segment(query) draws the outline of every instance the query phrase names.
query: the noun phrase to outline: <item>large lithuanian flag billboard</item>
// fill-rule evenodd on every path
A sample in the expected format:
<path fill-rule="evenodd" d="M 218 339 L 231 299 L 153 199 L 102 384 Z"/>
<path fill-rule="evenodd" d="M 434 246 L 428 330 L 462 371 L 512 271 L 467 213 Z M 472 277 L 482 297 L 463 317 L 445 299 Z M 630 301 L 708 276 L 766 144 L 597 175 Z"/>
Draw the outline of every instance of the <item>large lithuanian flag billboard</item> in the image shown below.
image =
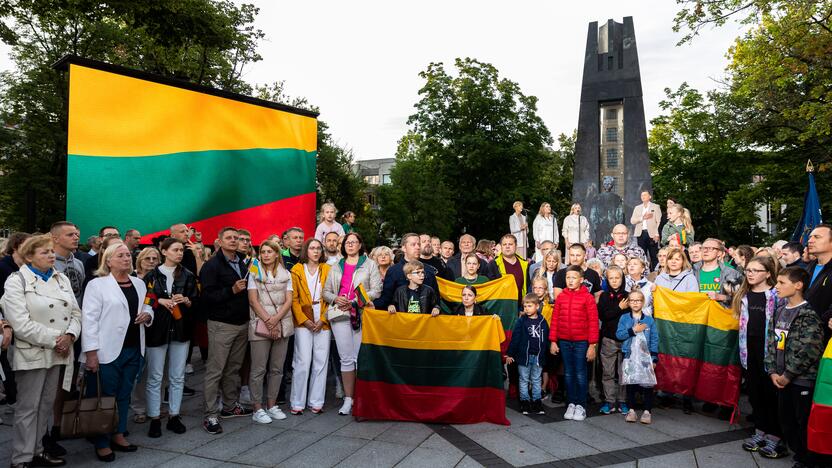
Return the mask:
<path fill-rule="evenodd" d="M 101 226 L 114 225 L 122 231 L 136 228 L 143 234 L 143 244 L 168 231 L 172 224 L 185 223 L 202 232 L 205 243 L 212 242 L 221 227 L 229 225 L 249 229 L 255 243 L 295 225 L 311 234 L 314 230 L 317 114 L 266 101 L 83 59 L 70 58 L 64 61 L 70 72 L 69 101 L 67 200 L 67 218 L 79 226 L 83 236 L 96 234 Z"/>

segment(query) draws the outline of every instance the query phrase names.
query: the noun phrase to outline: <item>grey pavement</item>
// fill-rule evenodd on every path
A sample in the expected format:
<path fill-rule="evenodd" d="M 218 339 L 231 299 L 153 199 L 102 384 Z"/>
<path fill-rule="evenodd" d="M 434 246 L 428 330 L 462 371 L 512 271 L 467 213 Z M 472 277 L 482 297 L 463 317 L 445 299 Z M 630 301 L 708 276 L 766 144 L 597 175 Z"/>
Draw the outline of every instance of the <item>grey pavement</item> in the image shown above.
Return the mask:
<path fill-rule="evenodd" d="M 187 385 L 198 390 L 195 396 L 184 398 L 182 413 L 188 432 L 178 436 L 163 428 L 163 437 L 156 439 L 147 438 L 148 424 L 129 423 L 129 440 L 140 447 L 136 453 L 118 454 L 115 463 L 105 464 L 96 460 L 91 444 L 84 440 L 69 440 L 60 442 L 69 452 L 66 458 L 69 466 L 154 467 L 189 467 L 202 468 L 236 466 L 281 467 L 402 467 L 561 466 L 680 467 L 787 467 L 792 465 L 791 457 L 779 460 L 769 460 L 741 450 L 740 444 L 746 433 L 747 423 L 732 426 L 710 415 L 684 415 L 679 409 L 655 409 L 652 425 L 627 424 L 621 415 L 593 415 L 584 422 L 562 421 L 563 409 L 547 405 L 547 416 L 525 416 L 512 409 L 506 409 L 511 427 L 485 423 L 453 426 L 383 421 L 360 421 L 336 414 L 341 401 L 335 399 L 330 387 L 324 414 L 314 415 L 308 412 L 266 425 L 254 424 L 249 417 L 222 420 L 223 434 L 211 436 L 202 429 L 202 365 L 194 353 L 196 373 L 187 377 Z M 10 456 L 13 414 L 0 414 L 4 422 L 0 427 L 0 466 L 8 466 Z"/>

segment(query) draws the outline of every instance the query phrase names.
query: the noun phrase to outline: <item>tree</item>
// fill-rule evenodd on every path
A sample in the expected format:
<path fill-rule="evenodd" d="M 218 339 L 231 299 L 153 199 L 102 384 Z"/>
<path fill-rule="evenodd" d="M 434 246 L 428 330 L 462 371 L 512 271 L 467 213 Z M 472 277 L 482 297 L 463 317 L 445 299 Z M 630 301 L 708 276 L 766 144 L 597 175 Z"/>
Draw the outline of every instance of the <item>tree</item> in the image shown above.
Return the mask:
<path fill-rule="evenodd" d="M 437 161 L 425 151 L 424 138 L 417 133 L 409 133 L 400 140 L 396 154 L 396 163 L 391 172 L 391 184 L 378 186 L 378 194 L 382 218 L 394 228 L 394 233 L 399 237 L 406 232 L 429 233 L 447 240 L 451 234 L 456 210 L 452 202 L 454 195 L 441 179 L 437 178 Z"/>
<path fill-rule="evenodd" d="M 451 76 L 442 63 L 432 63 L 419 75 L 426 82 L 420 90 L 415 113 L 409 117 L 410 132 L 402 140 L 397 156 L 397 169 L 391 176 L 394 187 L 382 199 L 382 212 L 393 223 L 406 223 L 396 226 L 399 231 L 410 228 L 437 234 L 458 234 L 469 231 L 479 237 L 498 238 L 508 230 L 508 218 L 514 200 L 530 201 L 543 199 L 543 188 L 538 182 L 547 154 L 546 146 L 552 143 L 551 135 L 537 113 L 537 98 L 523 94 L 518 84 L 500 76 L 497 69 L 492 65 L 469 58 L 455 60 L 456 76 Z M 426 197 L 437 201 L 429 204 L 409 199 Z M 396 184 L 407 184 L 408 190 L 396 188 Z M 447 196 L 436 195 L 447 192 Z"/>
<path fill-rule="evenodd" d="M 70 0 L 0 0 L 0 39 L 11 46 L 16 70 L 0 74 L 0 121 L 8 129 L 7 137 L 0 141 L 0 183 L 4 187 L 1 197 L 0 225 L 42 230 L 65 214 L 67 99 L 67 84 L 65 75 L 50 66 L 63 56 L 69 54 L 95 59 L 236 92 L 251 93 L 253 88 L 240 78 L 245 65 L 260 59 L 256 52 L 256 43 L 264 34 L 252 26 L 257 9 L 250 5 L 235 6 L 231 1 L 197 0 L 165 0 L 153 2 Z"/>

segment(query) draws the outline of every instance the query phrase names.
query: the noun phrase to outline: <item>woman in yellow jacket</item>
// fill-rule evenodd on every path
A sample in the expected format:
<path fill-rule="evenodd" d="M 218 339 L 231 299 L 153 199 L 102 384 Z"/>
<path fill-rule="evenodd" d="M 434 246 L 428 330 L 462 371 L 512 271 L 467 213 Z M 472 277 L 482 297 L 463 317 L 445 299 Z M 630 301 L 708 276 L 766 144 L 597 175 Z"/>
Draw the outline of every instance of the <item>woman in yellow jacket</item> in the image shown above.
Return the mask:
<path fill-rule="evenodd" d="M 292 385 L 290 404 L 290 412 L 295 415 L 301 415 L 308 404 L 312 413 L 320 413 L 324 405 L 331 331 L 326 316 L 327 303 L 322 300 L 323 285 L 331 268 L 325 263 L 323 244 L 318 240 L 313 238 L 305 241 L 302 247 L 299 261 L 291 270 L 293 289 L 293 297 L 292 310 L 295 322 L 295 330 Z"/>

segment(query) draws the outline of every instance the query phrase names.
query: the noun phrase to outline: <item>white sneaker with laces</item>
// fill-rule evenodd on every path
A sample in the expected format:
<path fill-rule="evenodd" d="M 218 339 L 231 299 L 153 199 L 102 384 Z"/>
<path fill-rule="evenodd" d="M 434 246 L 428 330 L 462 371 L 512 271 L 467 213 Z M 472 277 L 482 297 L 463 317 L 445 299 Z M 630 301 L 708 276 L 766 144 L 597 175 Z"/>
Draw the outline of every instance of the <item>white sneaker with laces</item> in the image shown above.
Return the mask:
<path fill-rule="evenodd" d="M 247 386 L 242 386 L 240 391 L 239 398 L 239 403 L 244 405 L 251 406 L 253 403 L 249 386 L 245 385 Z"/>
<path fill-rule="evenodd" d="M 577 421 L 581 421 L 585 420 L 586 416 L 586 412 L 584 408 L 580 405 L 576 405 L 575 408 L 574 413 L 573 420 Z"/>
<path fill-rule="evenodd" d="M 268 415 L 270 416 L 272 420 L 282 420 L 287 418 L 286 414 L 282 412 L 282 410 L 277 406 L 273 406 L 273 407 L 267 410 Z"/>
<path fill-rule="evenodd" d="M 272 418 L 270 416 L 266 411 L 261 408 L 252 414 L 252 419 L 253 421 L 260 424 L 268 424 L 272 422 Z"/>
<path fill-rule="evenodd" d="M 345 397 L 344 400 L 342 407 L 339 409 L 338 413 L 341 415 L 348 415 L 351 413 L 351 409 L 353 404 L 353 399 L 350 397 Z"/>
<path fill-rule="evenodd" d="M 575 405 L 570 403 L 568 406 L 564 415 L 564 419 L 569 420 L 575 419 L 574 418 L 575 410 L 576 406 Z"/>
<path fill-rule="evenodd" d="M 189 375 L 194 373 L 194 369 L 192 365 L 193 364 L 187 363 L 189 364 L 186 364 L 184 372 Z"/>

